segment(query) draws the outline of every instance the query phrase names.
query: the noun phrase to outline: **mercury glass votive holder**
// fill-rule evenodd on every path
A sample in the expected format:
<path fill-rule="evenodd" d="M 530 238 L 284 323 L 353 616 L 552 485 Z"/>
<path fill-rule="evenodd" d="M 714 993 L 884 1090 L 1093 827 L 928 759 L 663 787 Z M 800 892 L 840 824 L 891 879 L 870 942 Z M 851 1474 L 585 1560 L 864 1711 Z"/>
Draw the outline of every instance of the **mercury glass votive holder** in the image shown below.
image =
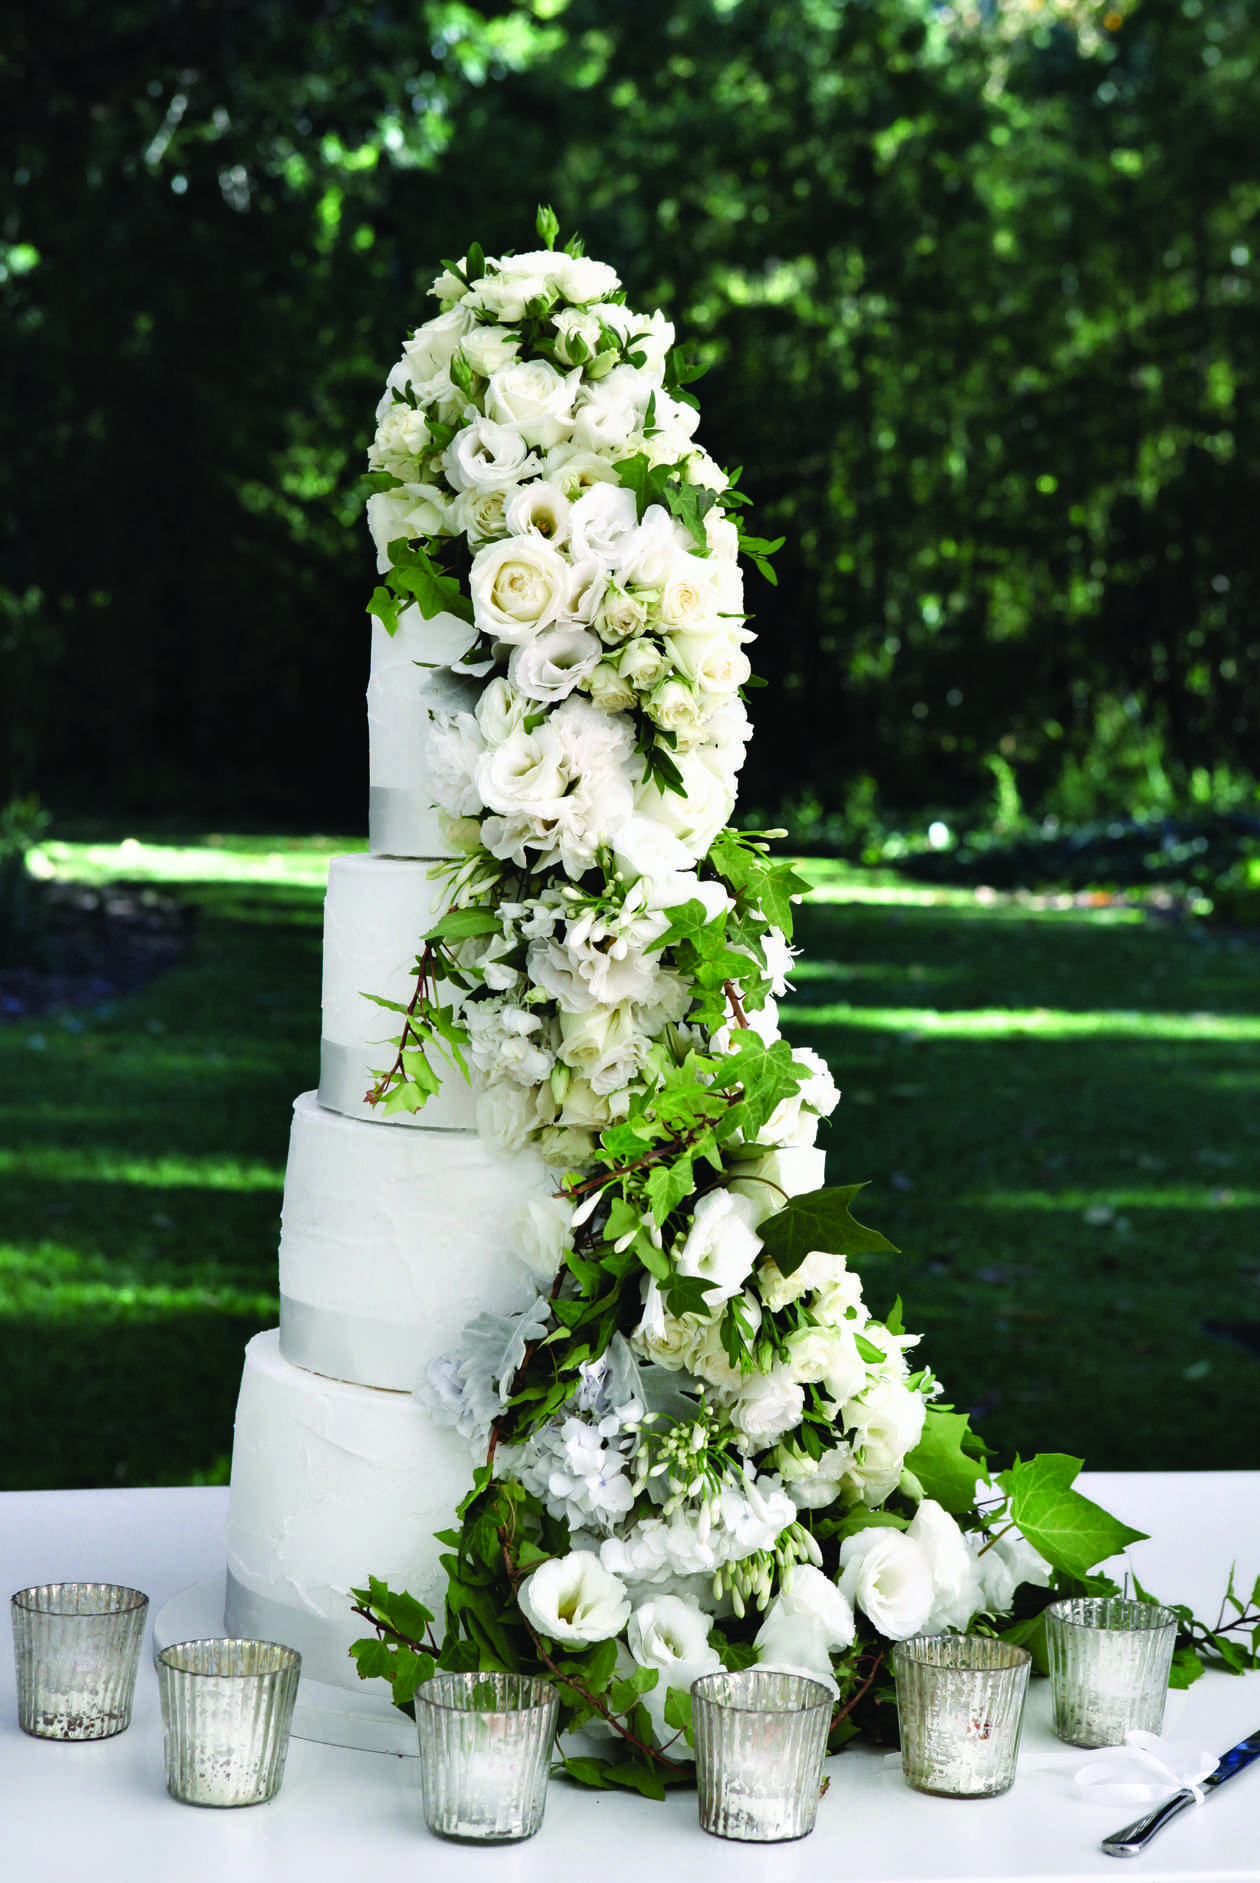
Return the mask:
<path fill-rule="evenodd" d="M 266 1802 L 276 1795 L 283 1779 L 302 1656 L 290 1647 L 267 1641 L 215 1637 L 170 1645 L 157 1655 L 167 1790 L 179 1802 L 210 1807 L 237 1807 Z"/>
<path fill-rule="evenodd" d="M 19 1723 L 23 1731 L 34 1736 L 70 1741 L 95 1740 L 119 1734 L 130 1724 L 140 1652 L 150 1598 L 133 1588 L 101 1582 L 61 1582 L 26 1588 L 11 1596 L 11 1616 L 17 1680 Z"/>
<path fill-rule="evenodd" d="M 1064 1599 L 1046 1609 L 1046 1635 L 1050 1668 L 1055 1733 L 1067 1743 L 1090 1748 L 1123 1744 L 1129 1730 L 1160 1733 L 1178 1624 L 1175 1613 L 1157 1604 L 1121 1597 Z"/>
<path fill-rule="evenodd" d="M 712 1835 L 750 1842 L 786 1841 L 803 1837 L 813 1831 L 822 1789 L 822 1768 L 833 1703 L 829 1689 L 808 1677 L 760 1668 L 705 1674 L 692 1685 L 691 1693 L 701 1828 Z"/>
<path fill-rule="evenodd" d="M 897 1695 L 903 1777 L 913 1789 L 940 1796 L 971 1798 L 995 1796 L 1009 1789 L 1014 1780 L 1031 1658 L 1027 1650 L 992 1638 L 949 1635 L 915 1637 L 894 1645 L 893 1666 Z"/>
<path fill-rule="evenodd" d="M 543 1820 L 559 1698 L 557 1689 L 542 1679 L 504 1672 L 439 1673 L 417 1688 L 415 1706 L 423 1812 L 429 1830 L 450 1840 L 485 1843 L 518 1841 L 535 1835 Z"/>

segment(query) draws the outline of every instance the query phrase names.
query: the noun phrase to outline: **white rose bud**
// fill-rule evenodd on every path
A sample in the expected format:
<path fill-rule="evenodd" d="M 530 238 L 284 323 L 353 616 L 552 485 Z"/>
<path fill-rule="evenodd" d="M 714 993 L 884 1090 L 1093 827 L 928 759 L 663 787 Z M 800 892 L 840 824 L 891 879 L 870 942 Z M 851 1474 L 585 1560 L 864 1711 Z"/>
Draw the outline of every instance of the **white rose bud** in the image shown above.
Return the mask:
<path fill-rule="evenodd" d="M 631 641 L 622 651 L 617 664 L 617 669 L 622 678 L 640 694 L 649 694 L 668 671 L 668 661 L 658 645 L 649 638 L 640 638 Z"/>

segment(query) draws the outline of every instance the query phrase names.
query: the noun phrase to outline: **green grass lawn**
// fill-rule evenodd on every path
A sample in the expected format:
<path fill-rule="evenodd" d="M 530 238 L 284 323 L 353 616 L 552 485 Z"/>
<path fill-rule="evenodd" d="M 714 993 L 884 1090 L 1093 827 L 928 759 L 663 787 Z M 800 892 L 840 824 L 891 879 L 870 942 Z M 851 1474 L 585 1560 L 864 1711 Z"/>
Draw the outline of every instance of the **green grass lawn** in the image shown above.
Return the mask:
<path fill-rule="evenodd" d="M 1253 1467 L 1260 1463 L 1260 1036 L 1255 939 L 1147 920 L 1129 910 L 1055 907 L 946 888 L 920 889 L 815 858 L 804 866 L 819 888 L 801 918 L 790 1035 L 826 1054 L 845 1095 L 826 1136 L 832 1182 L 870 1181 L 857 1209 L 903 1251 L 863 1261 L 867 1296 L 878 1311 L 900 1293 L 926 1358 L 996 1451 L 1071 1450 L 1099 1468 Z M 158 881 L 198 907 L 196 935 L 183 963 L 125 1001 L 0 1027 L 0 1414 L 6 1439 L 0 1481 L 5 1487 L 215 1481 L 226 1477 L 242 1343 L 276 1316 L 276 1242 L 291 1102 L 317 1080 L 322 884 L 331 842 L 254 838 L 184 845 L 58 846 L 57 868 L 83 878 Z"/>

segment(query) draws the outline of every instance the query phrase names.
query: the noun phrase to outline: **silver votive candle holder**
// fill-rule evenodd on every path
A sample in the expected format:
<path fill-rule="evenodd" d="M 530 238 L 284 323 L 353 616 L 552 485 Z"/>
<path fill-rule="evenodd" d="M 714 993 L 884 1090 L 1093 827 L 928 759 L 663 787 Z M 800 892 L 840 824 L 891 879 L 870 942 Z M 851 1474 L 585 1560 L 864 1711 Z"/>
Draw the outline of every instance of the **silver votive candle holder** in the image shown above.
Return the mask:
<path fill-rule="evenodd" d="M 769 1669 L 753 1668 L 702 1675 L 692 1686 L 691 1694 L 701 1829 L 713 1835 L 741 1841 L 772 1842 L 799 1839 L 813 1831 L 822 1789 L 822 1769 L 833 1703 L 831 1692 L 821 1683 L 804 1676 Z"/>
<path fill-rule="evenodd" d="M 301 1655 L 290 1647 L 267 1641 L 216 1637 L 169 1645 L 156 1659 L 163 1728 L 166 1783 L 170 1795 L 180 1802 L 209 1807 L 238 1807 L 267 1802 L 277 1794 L 283 1778 L 301 1667 Z"/>
<path fill-rule="evenodd" d="M 1055 1734 L 1068 1743 L 1089 1748 L 1123 1744 L 1129 1731 L 1161 1732 L 1178 1621 L 1173 1611 L 1156 1604 L 1126 1597 L 1070 1598 L 1053 1603 L 1046 1611 L 1046 1634 L 1052 1689 Z"/>
<path fill-rule="evenodd" d="M 1031 1657 L 1025 1649 L 990 1637 L 918 1636 L 894 1645 L 893 1662 L 899 1719 L 903 1778 L 913 1789 L 939 1796 L 974 1798 L 996 1796 L 1008 1790 L 1014 1781 Z"/>
<path fill-rule="evenodd" d="M 414 1695 L 423 1811 L 429 1831 L 449 1840 L 483 1843 L 515 1842 L 535 1835 L 543 1820 L 559 1699 L 557 1688 L 542 1679 L 505 1672 L 439 1673 L 419 1687 Z"/>
<path fill-rule="evenodd" d="M 32 1736 L 67 1741 L 97 1740 L 121 1733 L 130 1723 L 139 1660 L 150 1598 L 134 1588 L 105 1582 L 53 1582 L 24 1589 L 11 1596 L 11 1615 L 17 1682 L 19 1725 Z"/>

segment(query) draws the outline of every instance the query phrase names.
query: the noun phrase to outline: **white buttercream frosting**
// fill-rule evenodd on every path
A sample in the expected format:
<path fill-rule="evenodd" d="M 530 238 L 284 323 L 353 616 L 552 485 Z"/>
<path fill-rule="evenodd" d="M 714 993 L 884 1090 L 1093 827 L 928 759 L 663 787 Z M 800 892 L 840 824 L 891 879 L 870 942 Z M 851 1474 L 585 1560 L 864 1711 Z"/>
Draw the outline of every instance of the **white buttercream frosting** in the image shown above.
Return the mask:
<path fill-rule="evenodd" d="M 441 832 L 429 771 L 427 734 L 430 712 L 469 710 L 476 691 L 444 670 L 460 658 L 474 637 L 471 627 L 448 613 L 425 621 L 415 606 L 402 612 L 395 635 L 390 636 L 379 619 L 372 616 L 371 671 L 367 692 L 370 788 L 370 849 L 375 853 L 406 857 L 443 856 L 449 851 Z"/>

